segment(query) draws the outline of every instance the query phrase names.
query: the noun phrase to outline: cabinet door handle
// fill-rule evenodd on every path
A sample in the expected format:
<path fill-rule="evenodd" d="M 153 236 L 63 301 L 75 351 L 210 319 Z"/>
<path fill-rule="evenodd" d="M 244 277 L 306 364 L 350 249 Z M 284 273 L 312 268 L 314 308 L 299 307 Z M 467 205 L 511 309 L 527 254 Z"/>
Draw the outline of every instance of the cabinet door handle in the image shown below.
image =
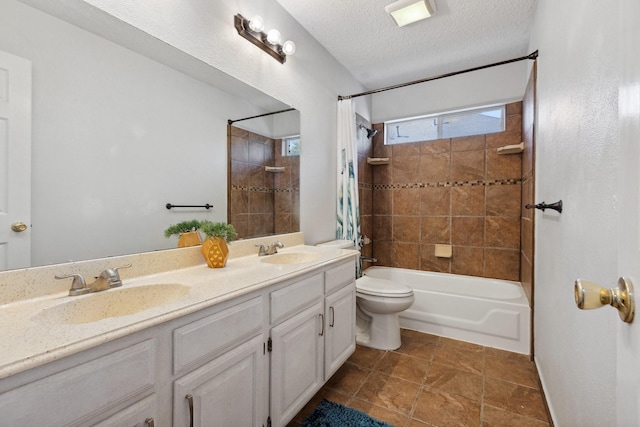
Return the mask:
<path fill-rule="evenodd" d="M 321 331 L 319 335 L 322 336 L 324 335 L 324 316 L 321 312 L 319 315 L 321 320 Z"/>
<path fill-rule="evenodd" d="M 145 422 L 146 423 L 148 427 L 154 427 L 154 419 L 150 417 L 146 419 Z"/>
<path fill-rule="evenodd" d="M 335 315 L 334 311 L 334 307 L 332 306 L 330 306 L 331 320 L 329 325 L 330 327 L 334 327 Z"/>
<path fill-rule="evenodd" d="M 189 426 L 192 427 L 193 427 L 194 423 L 193 404 L 193 395 L 191 394 L 187 394 L 186 396 L 187 402 L 188 400 L 189 410 L 190 422 Z"/>

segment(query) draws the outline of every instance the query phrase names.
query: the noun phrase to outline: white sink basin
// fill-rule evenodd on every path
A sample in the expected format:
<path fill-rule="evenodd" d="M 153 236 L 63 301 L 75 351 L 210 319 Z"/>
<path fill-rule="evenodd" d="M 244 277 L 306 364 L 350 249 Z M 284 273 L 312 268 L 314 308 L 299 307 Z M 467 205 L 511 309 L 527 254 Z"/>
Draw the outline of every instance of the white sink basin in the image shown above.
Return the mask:
<path fill-rule="evenodd" d="M 274 264 L 295 264 L 309 262 L 319 258 L 320 256 L 319 254 L 306 252 L 290 252 L 286 253 L 280 253 L 264 257 L 261 261 L 265 263 Z"/>
<path fill-rule="evenodd" d="M 32 318 L 37 321 L 45 323 L 80 324 L 93 322 L 112 317 L 126 316 L 169 303 L 189 293 L 190 287 L 178 284 L 155 284 L 129 288 L 123 287 L 76 297 L 70 297 L 66 302 L 46 309 Z"/>

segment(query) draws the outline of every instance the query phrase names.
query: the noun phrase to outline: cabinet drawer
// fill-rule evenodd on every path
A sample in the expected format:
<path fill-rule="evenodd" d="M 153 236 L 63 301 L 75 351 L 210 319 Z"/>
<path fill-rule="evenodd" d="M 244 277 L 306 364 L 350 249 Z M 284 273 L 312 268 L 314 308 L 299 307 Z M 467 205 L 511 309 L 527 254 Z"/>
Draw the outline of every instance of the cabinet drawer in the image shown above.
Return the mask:
<path fill-rule="evenodd" d="M 317 274 L 270 293 L 271 323 L 277 323 L 287 318 L 321 298 L 323 294 L 323 285 L 324 279 L 322 274 Z"/>
<path fill-rule="evenodd" d="M 356 269 L 354 260 L 351 261 L 330 269 L 325 272 L 325 294 L 329 294 L 338 289 L 354 281 Z"/>
<path fill-rule="evenodd" d="M 2 425 L 13 426 L 74 426 L 87 425 L 90 419 L 95 418 L 99 413 L 111 410 L 124 404 L 128 401 L 151 391 L 155 383 L 156 368 L 155 363 L 155 340 L 148 340 L 60 372 L 0 395 L 0 418 Z"/>
<path fill-rule="evenodd" d="M 174 352 L 174 373 L 208 360 L 242 342 L 248 337 L 257 333 L 262 328 L 263 312 L 262 297 L 257 297 L 239 304 L 174 330 L 173 336 Z"/>

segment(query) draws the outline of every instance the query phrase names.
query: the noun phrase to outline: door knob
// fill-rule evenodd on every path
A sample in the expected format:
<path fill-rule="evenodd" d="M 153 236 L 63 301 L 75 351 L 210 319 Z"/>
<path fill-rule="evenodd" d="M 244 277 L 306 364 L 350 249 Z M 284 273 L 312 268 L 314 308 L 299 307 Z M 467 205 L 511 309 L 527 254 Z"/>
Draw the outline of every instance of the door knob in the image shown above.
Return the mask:
<path fill-rule="evenodd" d="M 16 222 L 11 225 L 11 229 L 15 232 L 22 232 L 28 229 L 27 225 L 21 222 Z"/>
<path fill-rule="evenodd" d="M 635 308 L 633 289 L 633 284 L 629 278 L 621 277 L 618 280 L 618 284 L 617 288 L 609 289 L 604 288 L 592 282 L 581 279 L 576 279 L 574 287 L 574 294 L 577 307 L 581 309 L 593 309 L 601 307 L 605 305 L 610 305 L 618 309 L 620 318 L 625 322 L 630 323 L 633 321 Z"/>

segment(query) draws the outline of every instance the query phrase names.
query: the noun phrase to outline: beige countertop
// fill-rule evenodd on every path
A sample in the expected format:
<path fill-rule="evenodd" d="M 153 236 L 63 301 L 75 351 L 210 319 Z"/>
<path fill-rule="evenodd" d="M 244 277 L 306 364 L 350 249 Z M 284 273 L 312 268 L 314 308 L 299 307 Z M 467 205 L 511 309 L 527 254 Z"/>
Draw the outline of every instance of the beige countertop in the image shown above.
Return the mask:
<path fill-rule="evenodd" d="M 298 245 L 282 249 L 279 253 L 298 252 L 313 253 L 319 255 L 313 260 L 295 264 L 270 264 L 261 261 L 266 257 L 250 255 L 230 259 L 224 269 L 210 269 L 204 264 L 129 279 L 123 278 L 123 287 L 102 292 L 116 292 L 121 289 L 162 284 L 179 284 L 189 287 L 189 293 L 169 303 L 129 315 L 107 318 L 90 323 L 68 324 L 52 322 L 42 315 L 45 311 L 74 299 L 89 298 L 99 293 L 69 297 L 67 291 L 31 298 L 0 305 L 0 379 L 21 372 L 165 322 L 249 293 L 281 281 L 315 270 L 335 261 L 346 260 L 357 255 L 356 251 L 323 247 Z"/>

